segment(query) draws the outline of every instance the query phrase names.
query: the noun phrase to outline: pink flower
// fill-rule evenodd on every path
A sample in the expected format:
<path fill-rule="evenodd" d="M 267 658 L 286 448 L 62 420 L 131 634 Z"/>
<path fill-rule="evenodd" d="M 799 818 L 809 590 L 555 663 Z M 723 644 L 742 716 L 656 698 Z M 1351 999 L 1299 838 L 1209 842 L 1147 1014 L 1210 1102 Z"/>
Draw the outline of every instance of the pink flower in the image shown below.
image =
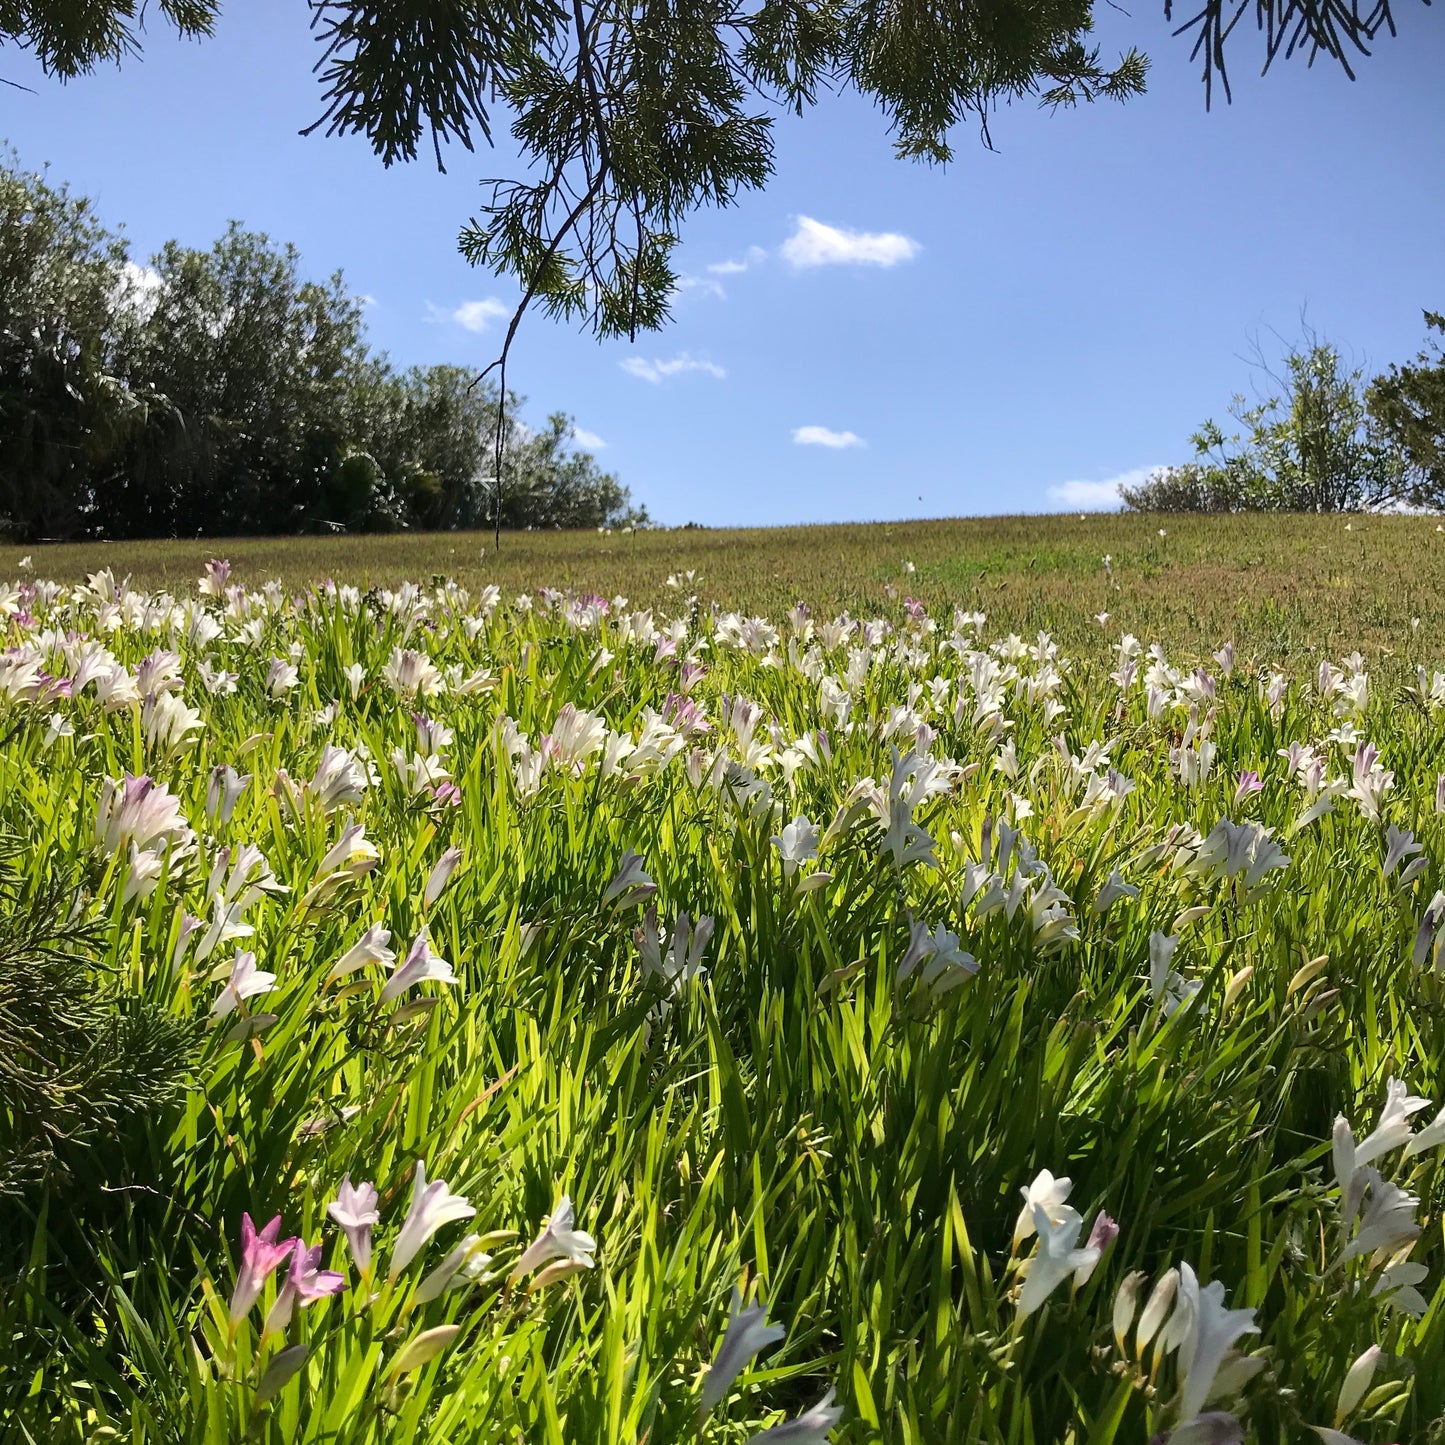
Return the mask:
<path fill-rule="evenodd" d="M 281 1215 L 276 1215 L 258 1234 L 249 1213 L 243 1213 L 241 1238 L 242 1256 L 229 1311 L 230 1319 L 234 1325 L 246 1315 L 259 1297 L 269 1277 L 298 1243 L 294 1238 L 280 1241 Z"/>
<path fill-rule="evenodd" d="M 346 1289 L 346 1276 L 340 1272 L 318 1268 L 324 1248 L 320 1243 L 308 1248 L 301 1238 L 292 1240 L 291 1262 L 286 1281 L 266 1319 L 263 1333 L 282 1332 L 289 1323 L 296 1303 L 306 1306 L 320 1299 L 327 1298 Z"/>

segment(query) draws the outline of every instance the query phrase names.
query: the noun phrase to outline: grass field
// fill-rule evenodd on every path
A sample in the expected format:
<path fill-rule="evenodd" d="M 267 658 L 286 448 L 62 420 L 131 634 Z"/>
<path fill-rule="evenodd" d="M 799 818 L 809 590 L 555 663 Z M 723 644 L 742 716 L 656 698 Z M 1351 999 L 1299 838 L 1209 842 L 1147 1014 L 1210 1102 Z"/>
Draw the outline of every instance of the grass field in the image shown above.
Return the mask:
<path fill-rule="evenodd" d="M 635 605 L 664 607 L 678 599 L 665 585 L 667 575 L 693 568 L 702 598 L 728 608 L 776 616 L 801 599 L 819 613 L 847 607 L 859 616 L 885 605 L 889 584 L 935 608 L 957 604 L 987 612 L 992 628 L 1029 635 L 1043 627 L 1075 653 L 1104 645 L 1094 613 L 1109 611 L 1111 636 L 1121 628 L 1202 657 L 1229 634 L 1243 654 L 1278 663 L 1358 649 L 1389 671 L 1411 655 L 1412 639 L 1445 631 L 1445 535 L 1434 517 L 1151 517 L 1097 514 L 990 518 L 782 529 L 680 531 L 601 536 L 595 533 L 505 534 L 498 554 L 489 534 L 410 534 L 380 537 L 117 543 L 32 549 L 39 572 L 74 581 L 103 565 L 141 587 L 189 591 L 209 556 L 229 557 L 237 579 L 252 587 L 274 576 L 294 587 L 332 577 L 366 586 L 445 574 L 472 588 L 493 581 L 508 593 L 543 585 L 629 599 Z M 0 547 L 0 575 L 14 575 L 21 552 Z M 1112 557 L 1112 586 L 1102 563 Z"/>
<path fill-rule="evenodd" d="M 149 545 L 0 554 L 0 1442 L 8 1445 L 569 1445 L 1445 1445 L 1445 537 L 1433 519 L 1171 521 L 1058 517 L 788 531 L 506 538 L 499 558 L 477 537 Z"/>

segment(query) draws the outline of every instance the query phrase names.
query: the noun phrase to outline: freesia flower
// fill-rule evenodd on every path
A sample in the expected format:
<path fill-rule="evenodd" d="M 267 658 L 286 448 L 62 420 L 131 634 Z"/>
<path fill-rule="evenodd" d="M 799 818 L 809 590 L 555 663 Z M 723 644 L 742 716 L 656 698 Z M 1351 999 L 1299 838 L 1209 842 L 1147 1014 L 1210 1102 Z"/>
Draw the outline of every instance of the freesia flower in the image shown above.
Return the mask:
<path fill-rule="evenodd" d="M 1433 1120 L 1414 1134 L 1406 1145 L 1403 1158 L 1411 1158 L 1429 1149 L 1445 1145 L 1445 1107 L 1442 1107 Z"/>
<path fill-rule="evenodd" d="M 1083 1223 L 1081 1215 L 1065 1204 L 1056 1208 L 1057 1219 L 1052 1219 L 1041 1203 L 1032 1206 L 1033 1227 L 1039 1238 L 1038 1248 L 1028 1262 L 1026 1275 L 1018 1303 L 1019 1318 L 1025 1318 L 1041 1307 L 1056 1288 L 1072 1275 L 1097 1263 L 1101 1250 L 1097 1247 L 1079 1249 L 1076 1242 Z"/>
<path fill-rule="evenodd" d="M 766 1323 L 767 1307 L 761 1303 L 743 1309 L 740 1294 L 735 1287 L 729 1320 L 723 1339 L 703 1383 L 699 1415 L 706 1416 L 725 1398 L 735 1380 L 757 1354 L 770 1345 L 783 1338 L 786 1332 L 783 1327 Z"/>
<path fill-rule="evenodd" d="M 352 1186 L 349 1174 L 343 1180 L 336 1199 L 327 1207 L 328 1215 L 345 1233 L 350 1251 L 359 1270 L 364 1274 L 369 1271 L 372 1251 L 372 1228 L 381 1219 L 378 1209 L 379 1193 L 372 1182 L 364 1182 L 358 1186 Z"/>
<path fill-rule="evenodd" d="M 243 1319 L 259 1297 L 269 1277 L 291 1252 L 297 1239 L 280 1240 L 281 1216 L 277 1214 L 258 1234 L 248 1213 L 242 1213 L 242 1256 L 229 1309 L 229 1316 L 233 1325 Z"/>
<path fill-rule="evenodd" d="M 392 1248 L 387 1276 L 394 1280 L 408 1265 L 437 1231 L 449 1223 L 474 1216 L 476 1210 L 465 1196 L 452 1194 L 445 1180 L 426 1181 L 425 1162 L 418 1160 L 415 1166 L 412 1200 L 408 1216 Z"/>
<path fill-rule="evenodd" d="M 473 1233 L 467 1235 L 419 1284 L 413 1296 L 413 1303 L 423 1304 L 439 1297 L 448 1290 L 478 1279 L 492 1260 L 492 1256 L 480 1250 L 481 1235 Z"/>
<path fill-rule="evenodd" d="M 1180 1265 L 1180 1305 L 1188 1314 L 1188 1332 L 1179 1347 L 1183 1376 L 1179 1414 L 1181 1422 L 1193 1421 L 1202 1411 L 1227 1352 L 1243 1334 L 1260 1332 L 1252 1309 L 1229 1309 L 1224 1304 L 1224 1285 L 1216 1280 L 1201 1290 L 1193 1268 L 1187 1262 Z"/>
<path fill-rule="evenodd" d="M 567 1258 L 586 1268 L 593 1268 L 596 1242 L 590 1234 L 574 1229 L 575 1217 L 573 1205 L 568 1195 L 562 1195 L 547 1225 L 517 1261 L 509 1278 L 514 1282 L 551 1260 Z"/>
<path fill-rule="evenodd" d="M 396 954 L 389 946 L 392 934 L 378 923 L 370 926 L 358 941 L 333 963 L 326 976 L 326 982 L 333 982 L 347 976 L 372 963 L 376 963 L 388 968 L 394 965 Z"/>
<path fill-rule="evenodd" d="M 1119 870 L 1114 869 L 1099 889 L 1092 904 L 1092 913 L 1103 916 L 1119 898 L 1136 898 L 1140 895 L 1138 888 L 1125 882 Z"/>
<path fill-rule="evenodd" d="M 817 858 L 820 835 L 816 826 L 804 815 L 798 815 L 783 828 L 781 833 L 770 840 L 778 850 L 782 860 L 785 876 L 791 876 L 802 863 L 809 862 Z"/>
<path fill-rule="evenodd" d="M 449 962 L 431 951 L 427 932 L 424 928 L 418 935 L 402 965 L 398 968 L 382 989 L 378 1002 L 384 1004 L 394 999 L 407 990 L 423 982 L 430 981 L 451 985 L 459 982 Z"/>
<path fill-rule="evenodd" d="M 1047 1169 L 1042 1168 L 1030 1185 L 1020 1189 L 1024 1202 L 1016 1221 L 1012 1244 L 1016 1247 L 1035 1232 L 1035 1208 L 1042 1208 L 1050 1221 L 1057 1222 L 1064 1217 L 1065 1203 L 1072 1189 L 1072 1180 L 1066 1176 L 1057 1178 Z"/>
<path fill-rule="evenodd" d="M 287 1277 L 264 1323 L 263 1333 L 280 1333 L 289 1325 L 296 1303 L 305 1306 L 338 1293 L 346 1288 L 346 1276 L 339 1272 L 319 1268 L 324 1248 L 320 1243 L 308 1248 L 301 1238 L 293 1240 L 291 1263 Z"/>
<path fill-rule="evenodd" d="M 752 1436 L 746 1445 L 826 1445 L 832 1428 L 842 1418 L 843 1410 L 833 1404 L 837 1390 L 830 1388 L 820 1400 L 799 1416 Z"/>
<path fill-rule="evenodd" d="M 447 849 L 435 866 L 428 878 L 424 891 L 424 907 L 429 908 L 434 904 L 446 887 L 450 877 L 462 858 L 462 850 L 458 847 Z"/>
<path fill-rule="evenodd" d="M 1422 1229 L 1413 1216 L 1420 1199 L 1392 1182 L 1384 1180 L 1374 1167 L 1367 1166 L 1355 1176 L 1362 1179 L 1370 1198 L 1354 1236 L 1346 1246 L 1337 1263 L 1341 1264 L 1352 1258 L 1395 1249 L 1417 1239 Z"/>
<path fill-rule="evenodd" d="M 631 849 L 624 852 L 616 874 L 603 893 L 602 903 L 615 902 L 619 910 L 640 904 L 657 892 L 657 886 L 644 869 L 642 857 Z"/>
<path fill-rule="evenodd" d="M 275 985 L 277 975 L 257 969 L 255 953 L 239 951 L 235 956 L 230 975 L 213 1004 L 210 1012 L 213 1018 L 221 1018 L 236 1010 L 244 1001 L 270 991 Z"/>

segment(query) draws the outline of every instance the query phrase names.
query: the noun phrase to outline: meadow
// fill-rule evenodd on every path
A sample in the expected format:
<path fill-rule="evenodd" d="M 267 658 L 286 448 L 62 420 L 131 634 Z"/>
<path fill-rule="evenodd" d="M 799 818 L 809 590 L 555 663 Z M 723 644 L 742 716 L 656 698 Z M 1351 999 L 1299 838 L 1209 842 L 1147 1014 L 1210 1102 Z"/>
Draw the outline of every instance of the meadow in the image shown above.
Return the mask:
<path fill-rule="evenodd" d="M 1282 662 L 1359 650 L 1389 670 L 1410 662 L 1412 642 L 1445 630 L 1445 530 L 1434 516 L 1160 516 L 1096 515 L 1006 517 L 766 529 L 649 531 L 634 534 L 504 533 L 499 552 L 490 533 L 406 533 L 387 536 L 124 542 L 47 547 L 35 553 L 36 564 L 50 577 L 77 583 L 102 566 L 139 587 L 187 592 L 208 557 L 223 554 L 251 588 L 274 578 L 295 589 L 332 578 L 365 588 L 449 576 L 473 591 L 491 583 L 510 593 L 547 586 L 606 596 L 625 595 L 637 606 L 675 609 L 679 597 L 665 579 L 693 571 L 700 595 L 726 609 L 778 617 L 800 599 L 817 611 L 865 614 L 911 594 L 932 609 L 981 608 L 1002 631 L 1048 631 L 1073 652 L 1101 656 L 1109 638 L 1094 616 L 1107 610 L 1114 624 L 1202 660 L 1228 634 L 1240 649 Z M 0 576 L 15 576 L 22 549 L 0 547 Z"/>
<path fill-rule="evenodd" d="M 777 532 L 503 537 L 443 537 L 56 548 L 0 555 L 0 1123 L 0 1414 L 7 1439 L 52 1442 L 760 1442 L 1042 1442 L 1445 1441 L 1445 657 L 1441 653 L 1445 537 L 1430 518 L 1024 518 Z"/>

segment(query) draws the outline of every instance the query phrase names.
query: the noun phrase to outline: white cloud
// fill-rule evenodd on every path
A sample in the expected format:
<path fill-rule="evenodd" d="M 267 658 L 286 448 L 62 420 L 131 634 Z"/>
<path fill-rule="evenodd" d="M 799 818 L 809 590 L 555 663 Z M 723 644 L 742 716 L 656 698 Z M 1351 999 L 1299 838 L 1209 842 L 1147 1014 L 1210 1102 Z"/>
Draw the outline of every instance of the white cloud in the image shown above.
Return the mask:
<path fill-rule="evenodd" d="M 855 232 L 829 226 L 805 216 L 798 216 L 796 232 L 783 243 L 781 255 L 795 267 L 804 268 L 835 264 L 866 264 L 887 267 L 913 259 L 922 247 L 908 236 L 893 232 L 873 233 Z"/>
<path fill-rule="evenodd" d="M 141 316 L 149 316 L 156 306 L 164 281 L 160 273 L 152 268 L 128 260 L 123 263 L 122 276 L 117 298 L 120 304 L 128 306 Z"/>
<path fill-rule="evenodd" d="M 453 311 L 448 314 L 448 318 L 469 331 L 479 333 L 487 330 L 492 321 L 509 317 L 515 309 L 496 298 L 464 301 Z"/>
<path fill-rule="evenodd" d="M 1048 498 L 1071 510 L 1113 510 L 1122 505 L 1119 487 L 1124 486 L 1138 486 L 1157 468 L 1153 467 L 1139 467 L 1102 481 L 1072 480 L 1048 488 Z"/>
<path fill-rule="evenodd" d="M 600 450 L 606 448 L 606 442 L 594 432 L 581 428 L 574 427 L 572 431 L 572 439 L 580 446 L 592 451 Z"/>
<path fill-rule="evenodd" d="M 707 360 L 692 357 L 689 353 L 684 352 L 670 359 L 649 360 L 639 357 L 626 357 L 620 363 L 622 369 L 631 375 L 655 384 L 671 376 L 691 372 L 703 373 L 719 380 L 726 378 L 725 369 Z"/>
<path fill-rule="evenodd" d="M 726 295 L 724 288 L 720 282 L 710 277 L 701 277 L 686 274 L 679 276 L 674 290 L 679 293 L 698 292 L 713 296 L 719 299 L 724 299 Z"/>
<path fill-rule="evenodd" d="M 359 298 L 360 304 L 365 308 L 373 307 L 378 304 L 376 297 L 368 293 L 363 293 Z"/>
<path fill-rule="evenodd" d="M 793 442 L 802 445 L 815 445 L 835 449 L 840 449 L 866 445 L 863 439 L 851 431 L 835 431 L 823 426 L 815 425 L 798 427 L 793 433 Z"/>
<path fill-rule="evenodd" d="M 729 259 L 721 262 L 709 264 L 706 268 L 709 272 L 718 275 L 733 275 L 743 273 L 767 259 L 767 252 L 761 247 L 755 245 L 748 248 L 742 259 Z"/>

